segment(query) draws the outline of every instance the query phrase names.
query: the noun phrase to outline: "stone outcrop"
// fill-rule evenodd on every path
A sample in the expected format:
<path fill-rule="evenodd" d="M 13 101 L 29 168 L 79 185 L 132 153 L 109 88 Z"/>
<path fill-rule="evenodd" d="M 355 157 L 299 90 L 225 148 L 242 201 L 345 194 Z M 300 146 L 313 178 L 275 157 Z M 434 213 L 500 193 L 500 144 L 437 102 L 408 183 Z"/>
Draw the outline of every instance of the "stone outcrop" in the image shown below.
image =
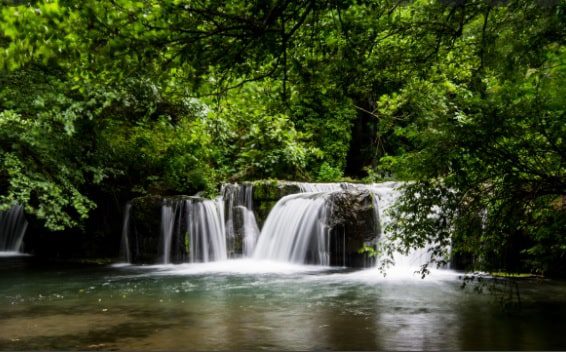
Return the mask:
<path fill-rule="evenodd" d="M 253 194 L 254 213 L 260 230 L 269 213 L 278 200 L 288 195 L 302 192 L 301 191 L 300 187 L 297 183 L 282 181 L 266 180 L 252 182 L 253 189 L 252 196 Z"/>
<path fill-rule="evenodd" d="M 161 208 L 163 201 L 163 197 L 157 196 L 146 196 L 133 199 L 131 203 L 130 223 L 128 237 L 129 242 L 130 258 L 132 263 L 158 263 L 160 254 L 159 251 L 160 247 L 161 225 Z"/>
<path fill-rule="evenodd" d="M 178 263 L 186 261 L 189 254 L 189 250 L 186 241 L 186 230 L 182 231 L 180 227 L 188 221 L 185 219 L 186 213 L 182 211 L 175 211 L 175 209 L 182 207 L 183 202 L 188 200 L 195 201 L 202 201 L 202 198 L 187 196 L 172 196 L 164 197 L 152 195 L 136 198 L 131 201 L 131 211 L 128 237 L 131 262 L 149 264 L 163 262 L 162 219 L 163 205 L 169 205 L 173 210 L 171 216 L 174 217 L 172 224 L 180 228 L 172 230 L 171 248 L 173 248 L 170 254 L 170 261 L 174 263 Z"/>
<path fill-rule="evenodd" d="M 350 190 L 331 192 L 327 200 L 327 205 L 330 209 L 329 221 L 328 225 L 331 227 L 330 237 L 330 259 L 331 265 L 354 267 L 366 267 L 372 264 L 375 259 L 360 251 L 365 246 L 374 246 L 381 232 L 378 210 L 376 208 L 377 204 L 372 193 L 366 190 L 362 190 L 350 189 Z"/>

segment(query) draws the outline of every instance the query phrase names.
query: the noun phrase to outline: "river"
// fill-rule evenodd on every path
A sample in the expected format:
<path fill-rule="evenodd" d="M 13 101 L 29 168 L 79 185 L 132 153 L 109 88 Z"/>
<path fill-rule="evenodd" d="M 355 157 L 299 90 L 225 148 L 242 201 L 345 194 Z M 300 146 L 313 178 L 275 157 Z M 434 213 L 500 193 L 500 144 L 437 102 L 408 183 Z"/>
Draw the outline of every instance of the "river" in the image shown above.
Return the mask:
<path fill-rule="evenodd" d="M 566 346 L 566 283 L 546 280 L 522 280 L 519 285 L 521 308 L 506 309 L 495 294 L 475 292 L 473 284 L 461 289 L 460 273 L 438 270 L 423 280 L 409 268 L 397 268 L 385 277 L 375 269 L 359 270 L 279 263 L 247 259 L 195 264 L 144 266 L 122 265 L 100 266 L 45 264 L 31 257 L 0 257 L 0 349 L 5 350 L 122 350 L 258 350 L 324 350 L 563 350 Z"/>

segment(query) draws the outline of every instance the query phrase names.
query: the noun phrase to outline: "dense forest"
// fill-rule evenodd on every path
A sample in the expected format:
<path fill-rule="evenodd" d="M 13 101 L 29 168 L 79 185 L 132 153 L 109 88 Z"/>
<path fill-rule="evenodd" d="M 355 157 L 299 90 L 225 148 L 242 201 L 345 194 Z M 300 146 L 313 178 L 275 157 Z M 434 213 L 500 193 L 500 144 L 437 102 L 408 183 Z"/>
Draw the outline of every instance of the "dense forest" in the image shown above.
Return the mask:
<path fill-rule="evenodd" d="M 406 190 L 395 212 L 394 247 L 402 251 L 435 242 L 439 256 L 447 243 L 456 257 L 477 269 L 516 271 L 565 276 L 566 262 L 566 1 L 562 0 L 360 0 L 220 1 L 202 0 L 71 0 L 3 1 L 0 16 L 0 211 L 18 203 L 48 231 L 91 233 L 92 224 L 119 211 L 129 198 L 150 194 L 193 194 L 199 192 L 213 196 L 222 182 L 273 178 L 319 182 L 406 180 Z"/>

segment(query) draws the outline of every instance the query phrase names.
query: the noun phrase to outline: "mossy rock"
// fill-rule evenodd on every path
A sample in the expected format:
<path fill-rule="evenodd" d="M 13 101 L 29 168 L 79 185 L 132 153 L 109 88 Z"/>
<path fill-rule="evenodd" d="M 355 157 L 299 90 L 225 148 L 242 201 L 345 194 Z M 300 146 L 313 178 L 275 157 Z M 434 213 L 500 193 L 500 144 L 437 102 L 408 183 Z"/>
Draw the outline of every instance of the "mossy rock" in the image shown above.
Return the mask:
<path fill-rule="evenodd" d="M 297 183 L 284 181 L 270 180 L 262 180 L 250 183 L 253 185 L 253 197 L 254 203 L 257 201 L 276 201 L 287 195 L 299 193 L 301 192 L 299 185 Z"/>
<path fill-rule="evenodd" d="M 252 196 L 253 200 L 255 217 L 260 229 L 262 227 L 269 213 L 279 199 L 291 194 L 301 193 L 301 190 L 298 184 L 293 182 L 273 180 L 262 180 L 251 182 L 253 187 Z"/>

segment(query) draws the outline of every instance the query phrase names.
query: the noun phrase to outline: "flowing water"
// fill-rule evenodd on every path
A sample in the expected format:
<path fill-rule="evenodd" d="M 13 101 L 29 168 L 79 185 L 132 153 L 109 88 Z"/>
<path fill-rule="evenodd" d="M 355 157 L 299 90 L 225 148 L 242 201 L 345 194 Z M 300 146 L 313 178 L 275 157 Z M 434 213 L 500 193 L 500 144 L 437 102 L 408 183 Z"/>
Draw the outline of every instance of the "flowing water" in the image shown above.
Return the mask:
<path fill-rule="evenodd" d="M 326 223 L 326 217 L 328 213 L 325 208 L 325 193 L 300 193 L 287 196 L 281 199 L 270 213 L 264 225 L 253 256 L 255 259 L 276 260 L 301 264 L 307 262 L 319 265 L 329 265 L 328 243 L 328 229 Z"/>
<path fill-rule="evenodd" d="M 5 253 L 2 255 L 10 255 L 19 253 L 24 235 L 28 225 L 24 215 L 23 207 L 19 205 L 16 205 L 8 210 L 0 212 L 0 253 Z"/>
<path fill-rule="evenodd" d="M 175 225 L 175 221 L 180 204 L 178 203 L 174 203 L 172 204 L 164 204 L 161 209 L 161 235 L 162 239 L 161 242 L 162 246 L 161 253 L 162 263 L 166 264 L 170 263 L 171 249 L 172 238 Z"/>
<path fill-rule="evenodd" d="M 160 218 L 160 265 L 116 265 L 107 267 L 47 265 L 31 257 L 0 256 L 0 350 L 157 350 L 313 350 L 562 350 L 566 348 L 566 283 L 540 280 L 505 281 L 487 280 L 488 285 L 469 284 L 464 290 L 458 272 L 434 269 L 424 281 L 414 270 L 426 259 L 426 249 L 404 256 L 395 256 L 396 265 L 384 275 L 376 269 L 354 270 L 329 266 L 328 219 L 330 212 L 326 201 L 329 193 L 357 187 L 373 192 L 375 217 L 381 220 L 382 230 L 390 220 L 387 210 L 399 195 L 396 182 L 371 185 L 327 184 L 299 184 L 302 192 L 282 198 L 267 218 L 260 235 L 254 216 L 251 187 L 232 186 L 223 189 L 223 198 L 212 201 L 194 197 L 169 199 L 162 203 Z M 130 259 L 128 236 L 131 207 L 126 205 L 122 238 L 124 260 Z M 242 236 L 241 250 L 245 259 L 228 259 L 236 249 L 236 236 Z M 474 288 L 490 291 L 481 295 Z M 183 264 L 167 264 L 172 260 Z"/>
<path fill-rule="evenodd" d="M 132 203 L 128 202 L 125 207 L 122 228 L 122 232 L 120 250 L 120 257 L 127 263 L 131 263 L 131 254 L 128 234 L 130 230 L 130 222 L 131 204 Z"/>
<path fill-rule="evenodd" d="M 374 269 L 355 271 L 247 259 L 174 265 L 101 267 L 51 266 L 35 262 L 29 257 L 19 258 L 0 258 L 0 350 L 94 350 L 99 349 L 164 350 L 305 350 L 309 349 L 354 350 L 563 350 L 566 346 L 566 284 L 552 281 L 526 281 L 520 284 L 521 310 L 505 311 L 492 295 L 475 293 L 470 287 L 462 290 L 457 275 L 449 271 L 433 271 L 430 277 L 422 280 L 410 272 L 384 277 Z"/>
<path fill-rule="evenodd" d="M 243 215 L 243 232 L 244 230 L 243 239 L 243 247 L 242 251 L 244 257 L 251 257 L 255 251 L 256 243 L 260 233 L 253 211 L 245 207 L 240 207 Z"/>
<path fill-rule="evenodd" d="M 204 262 L 227 259 L 227 252 L 224 226 L 222 221 L 223 217 L 221 203 L 217 201 L 206 200 L 199 202 L 186 201 L 187 217 L 187 226 L 189 234 L 189 242 L 190 246 L 191 262 Z"/>
<path fill-rule="evenodd" d="M 222 185 L 220 193 L 225 208 L 224 213 L 225 217 L 224 222 L 227 250 L 229 257 L 237 257 L 236 248 L 236 239 L 238 231 L 243 231 L 248 240 L 243 243 L 243 250 L 251 253 L 254 251 L 249 249 L 255 246 L 255 241 L 251 244 L 254 234 L 256 239 L 259 232 L 253 211 L 253 185 L 249 184 L 232 184 L 228 183 Z M 239 230 L 236 225 L 236 211 L 240 211 L 244 221 Z M 242 254 L 246 255 L 244 251 Z"/>

